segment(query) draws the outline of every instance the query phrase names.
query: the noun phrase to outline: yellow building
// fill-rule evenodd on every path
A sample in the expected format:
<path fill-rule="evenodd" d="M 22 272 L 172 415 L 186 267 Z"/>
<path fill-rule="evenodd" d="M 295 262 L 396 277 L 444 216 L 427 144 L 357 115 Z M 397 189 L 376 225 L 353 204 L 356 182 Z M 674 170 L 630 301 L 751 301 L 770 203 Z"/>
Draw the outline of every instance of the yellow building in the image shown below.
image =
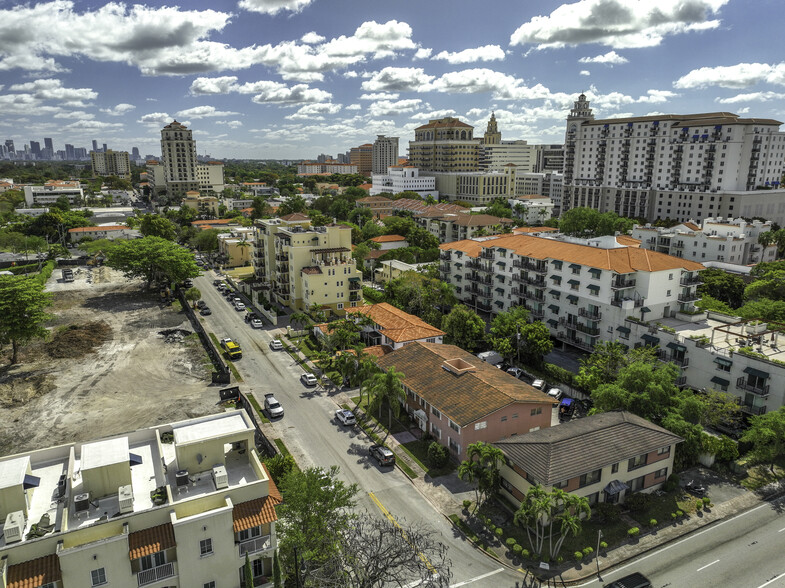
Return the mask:
<path fill-rule="evenodd" d="M 277 547 L 275 506 L 282 499 L 255 449 L 253 421 L 240 410 L 140 430 L 99 441 L 66 444 L 0 459 L 0 514 L 4 523 L 0 543 L 0 586 L 11 588 L 43 587 L 76 588 L 104 585 L 121 588 L 177 586 L 240 586 L 247 553 L 251 561 L 255 586 L 272 587 L 272 562 Z"/>
<path fill-rule="evenodd" d="M 181 202 L 181 206 L 186 206 L 195 209 L 201 215 L 216 217 L 219 217 L 219 203 L 218 198 L 211 196 L 201 196 L 199 191 L 188 191 Z"/>
<path fill-rule="evenodd" d="M 453 117 L 447 117 L 440 119 L 432 119 L 426 124 L 415 128 L 415 141 L 409 141 L 409 159 L 412 166 L 418 168 L 422 171 L 437 172 L 470 172 L 479 170 L 479 157 L 481 140 L 473 138 L 473 127 Z"/>
<path fill-rule="evenodd" d="M 281 218 L 257 220 L 254 259 L 257 278 L 269 285 L 270 297 L 280 304 L 295 310 L 305 310 L 315 304 L 339 316 L 343 316 L 346 308 L 362 305 L 362 274 L 351 255 L 351 227 L 335 224 L 312 228 L 309 217 L 296 213 Z"/>
<path fill-rule="evenodd" d="M 229 233 L 222 233 L 217 235 L 218 241 L 218 250 L 225 260 L 224 266 L 230 268 L 245 266 L 250 265 L 253 257 L 254 228 L 237 228 Z"/>

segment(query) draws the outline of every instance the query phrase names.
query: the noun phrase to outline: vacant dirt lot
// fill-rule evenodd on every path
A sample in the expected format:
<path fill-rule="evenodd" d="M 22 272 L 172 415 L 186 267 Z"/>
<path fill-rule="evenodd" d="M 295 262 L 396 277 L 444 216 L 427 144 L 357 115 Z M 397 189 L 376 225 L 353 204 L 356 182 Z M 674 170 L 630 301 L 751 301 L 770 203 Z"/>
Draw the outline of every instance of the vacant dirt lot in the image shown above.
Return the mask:
<path fill-rule="evenodd" d="M 49 325 L 54 335 L 51 342 L 34 342 L 23 350 L 20 365 L 8 367 L 8 348 L 0 358 L 0 456 L 67 442 L 91 439 L 154 425 L 217 412 L 217 389 L 208 387 L 211 368 L 195 334 L 183 337 L 164 337 L 160 331 L 177 329 L 192 332 L 190 323 L 184 313 L 160 305 L 155 294 L 142 293 L 142 282 L 127 280 L 120 274 L 108 268 L 88 269 L 79 267 L 73 283 L 62 283 L 60 270 L 55 270 L 46 288 L 54 294 L 53 319 Z"/>

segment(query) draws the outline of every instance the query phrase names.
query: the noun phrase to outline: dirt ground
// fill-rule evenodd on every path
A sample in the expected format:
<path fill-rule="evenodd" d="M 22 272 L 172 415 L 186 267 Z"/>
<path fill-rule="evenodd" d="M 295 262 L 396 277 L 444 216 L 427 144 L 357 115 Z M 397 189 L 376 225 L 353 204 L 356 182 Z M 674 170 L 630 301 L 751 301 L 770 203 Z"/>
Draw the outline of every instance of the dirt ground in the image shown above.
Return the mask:
<path fill-rule="evenodd" d="M 185 314 L 159 304 L 155 293 L 144 293 L 142 282 L 126 280 L 121 274 L 105 267 L 94 269 L 76 267 L 74 283 L 62 283 L 61 271 L 56 269 L 45 288 L 55 297 L 51 312 L 55 317 L 47 326 L 56 334 L 64 336 L 55 351 L 51 342 L 35 341 L 22 350 L 19 365 L 8 367 L 8 347 L 0 355 L 0 456 L 69 442 L 93 439 L 155 425 L 218 412 L 216 387 L 209 387 L 211 366 Z M 81 349 L 75 344 L 71 358 L 61 342 L 80 335 L 77 328 L 65 333 L 67 327 L 99 324 L 101 333 Z M 185 337 L 160 335 L 160 331 L 186 330 Z"/>

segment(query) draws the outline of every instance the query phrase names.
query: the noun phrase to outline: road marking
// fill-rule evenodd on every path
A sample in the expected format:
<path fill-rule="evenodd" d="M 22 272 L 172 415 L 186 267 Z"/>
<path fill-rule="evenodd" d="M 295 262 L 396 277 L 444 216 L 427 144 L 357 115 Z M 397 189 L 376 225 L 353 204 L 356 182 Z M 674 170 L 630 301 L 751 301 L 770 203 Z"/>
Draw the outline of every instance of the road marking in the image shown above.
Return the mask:
<path fill-rule="evenodd" d="M 785 528 L 781 529 L 777 532 L 780 533 L 782 532 L 785 531 Z"/>
<path fill-rule="evenodd" d="M 709 567 L 714 564 L 719 562 L 720 560 L 718 559 L 696 570 L 698 572 L 699 572 Z"/>
<path fill-rule="evenodd" d="M 505 570 L 503 568 L 498 568 L 498 569 L 465 581 L 459 583 L 451 584 L 452 588 L 455 588 L 469 584 L 479 580 L 481 580 L 499 573 Z"/>
<path fill-rule="evenodd" d="M 385 516 L 397 529 L 401 531 L 401 535 L 408 544 L 414 549 L 414 547 L 411 543 L 403 530 L 394 517 L 382 504 L 373 492 L 368 492 L 369 496 L 376 505 Z M 417 552 L 420 559 L 433 574 L 437 574 L 437 571 L 424 555 L 422 552 Z"/>
<path fill-rule="evenodd" d="M 766 583 L 759 586 L 758 588 L 764 588 L 781 579 L 785 577 L 785 573 L 784 573 L 780 575 L 767 582 Z"/>

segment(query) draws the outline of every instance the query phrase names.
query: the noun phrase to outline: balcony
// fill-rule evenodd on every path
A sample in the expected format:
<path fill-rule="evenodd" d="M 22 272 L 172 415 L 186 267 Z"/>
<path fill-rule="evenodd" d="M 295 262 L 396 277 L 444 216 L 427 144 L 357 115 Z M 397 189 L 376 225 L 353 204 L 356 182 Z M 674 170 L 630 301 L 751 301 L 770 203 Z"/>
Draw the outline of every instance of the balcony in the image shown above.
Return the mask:
<path fill-rule="evenodd" d="M 630 300 L 634 302 L 633 307 L 634 308 L 642 307 L 644 303 L 643 299 L 621 298 L 615 298 L 611 300 L 611 304 L 618 307 L 622 307 L 624 301 Z"/>
<path fill-rule="evenodd" d="M 547 273 L 548 269 L 547 263 L 540 263 L 524 262 L 520 265 L 525 269 L 538 273 Z"/>
<path fill-rule="evenodd" d="M 361 283 L 358 281 L 350 281 L 349 284 L 349 291 L 352 292 L 359 291 L 363 288 L 362 287 Z"/>
<path fill-rule="evenodd" d="M 749 403 L 744 402 L 740 402 L 740 408 L 742 412 L 752 415 L 761 415 L 766 413 L 767 407 L 765 406 L 755 406 Z"/>
<path fill-rule="evenodd" d="M 593 321 L 601 320 L 602 316 L 602 313 L 598 311 L 594 311 L 583 308 L 579 308 L 578 315 Z"/>
<path fill-rule="evenodd" d="M 439 271 L 443 273 L 450 273 L 451 270 L 450 263 L 444 263 L 439 265 Z"/>
<path fill-rule="evenodd" d="M 494 251 L 489 249 L 483 249 L 481 252 L 479 257 L 482 259 L 490 260 L 494 260 L 495 256 Z"/>
<path fill-rule="evenodd" d="M 441 252 L 438 258 L 442 261 L 451 261 L 451 253 L 449 252 Z"/>
<path fill-rule="evenodd" d="M 624 289 L 631 288 L 636 286 L 636 280 L 632 278 L 617 277 L 616 279 L 612 280 L 611 285 L 611 289 Z"/>
<path fill-rule="evenodd" d="M 687 368 L 689 365 L 689 358 L 685 357 L 679 357 L 671 355 L 671 356 L 664 359 L 664 361 L 673 363 L 677 365 L 682 368 Z"/>
<path fill-rule="evenodd" d="M 539 309 L 526 305 L 525 307 L 528 311 L 530 315 L 536 318 L 540 319 L 544 317 L 544 311 L 543 309 Z"/>
<path fill-rule="evenodd" d="M 523 282 L 538 288 L 545 288 L 547 285 L 544 279 L 540 276 L 536 277 L 524 276 L 522 279 Z"/>
<path fill-rule="evenodd" d="M 698 300 L 702 297 L 696 292 L 689 292 L 691 293 L 682 294 L 678 295 L 678 301 L 682 303 L 686 303 Z"/>
<path fill-rule="evenodd" d="M 357 293 L 350 293 L 349 300 L 353 302 L 359 301 L 361 298 L 359 294 Z"/>
<path fill-rule="evenodd" d="M 487 304 L 480 302 L 476 302 L 475 305 L 476 309 L 482 311 L 487 312 L 491 312 L 492 309 L 491 304 Z"/>
<path fill-rule="evenodd" d="M 737 378 L 736 387 L 743 390 L 748 391 L 761 396 L 768 396 L 769 392 L 769 385 L 765 385 L 761 383 L 753 382 L 748 381 L 744 376 Z"/>
<path fill-rule="evenodd" d="M 150 584 L 169 578 L 176 576 L 176 569 L 174 561 L 159 566 L 141 571 L 137 575 L 138 586 L 144 586 Z"/>
<path fill-rule="evenodd" d="M 247 554 L 251 554 L 266 550 L 271 548 L 271 539 L 270 535 L 258 537 L 239 543 L 239 556 L 243 557 Z"/>
<path fill-rule="evenodd" d="M 703 279 L 699 276 L 682 276 L 680 280 L 680 285 L 686 287 L 698 285 L 703 283 Z"/>

